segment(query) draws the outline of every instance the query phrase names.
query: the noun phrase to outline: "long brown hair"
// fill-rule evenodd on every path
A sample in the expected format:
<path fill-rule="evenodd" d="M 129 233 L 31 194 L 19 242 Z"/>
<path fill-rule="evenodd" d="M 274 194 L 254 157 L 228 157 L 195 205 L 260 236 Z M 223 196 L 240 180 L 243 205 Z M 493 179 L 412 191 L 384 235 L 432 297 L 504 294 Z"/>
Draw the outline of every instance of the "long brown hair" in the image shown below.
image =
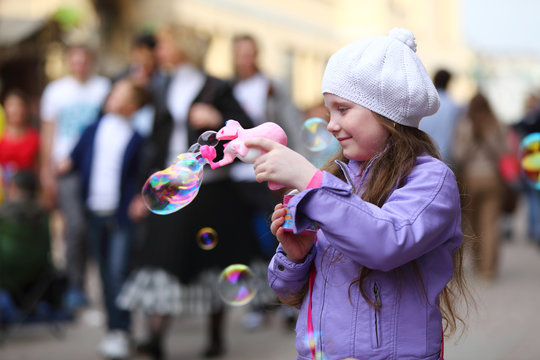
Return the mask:
<path fill-rule="evenodd" d="M 389 132 L 386 148 L 382 153 L 372 159 L 370 170 L 361 189 L 361 198 L 366 201 L 382 207 L 393 190 L 401 185 L 415 165 L 417 157 L 425 153 L 439 159 L 441 158 L 435 145 L 427 134 L 418 129 L 401 125 L 379 115 L 378 118 L 380 122 Z M 443 290 L 440 296 L 440 309 L 442 314 L 444 330 L 448 336 L 456 331 L 458 323 L 464 323 L 463 317 L 456 312 L 457 300 L 467 298 L 469 293 L 467 287 L 463 271 L 463 247 L 461 247 L 453 254 L 453 277 Z M 372 301 L 366 293 L 363 285 L 366 278 L 372 273 L 372 269 L 363 267 L 358 277 L 352 281 L 349 287 L 349 295 L 352 286 L 358 285 L 362 296 L 371 306 L 378 310 L 378 306 Z M 334 160 L 348 162 L 341 151 L 337 156 L 321 168 L 344 180 L 345 176 Z M 307 290 L 307 284 L 299 293 L 285 299 L 281 299 L 284 303 L 296 306 L 300 305 Z M 417 263 L 413 261 L 394 271 L 399 278 L 404 266 L 411 266 L 418 278 L 421 290 L 425 293 L 425 289 Z"/>
<path fill-rule="evenodd" d="M 467 118 L 471 122 L 472 126 L 473 138 L 479 143 L 485 142 L 485 139 L 492 137 L 492 131 L 498 131 L 498 121 L 492 109 L 488 99 L 481 93 L 477 93 L 471 100 L 467 112 Z"/>

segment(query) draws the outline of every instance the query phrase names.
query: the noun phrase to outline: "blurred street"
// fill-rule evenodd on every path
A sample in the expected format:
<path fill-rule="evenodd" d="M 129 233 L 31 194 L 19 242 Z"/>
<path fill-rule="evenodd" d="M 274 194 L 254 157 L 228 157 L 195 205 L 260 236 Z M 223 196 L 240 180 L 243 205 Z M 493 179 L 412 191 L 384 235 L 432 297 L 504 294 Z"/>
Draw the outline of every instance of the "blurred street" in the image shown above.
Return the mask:
<path fill-rule="evenodd" d="M 470 286 L 475 296 L 477 310 L 472 312 L 468 321 L 469 327 L 459 340 L 447 341 L 445 348 L 445 360 L 507 360 L 534 360 L 539 358 L 540 346 L 538 339 L 538 325 L 540 321 L 540 312 L 537 308 L 540 297 L 540 249 L 526 241 L 525 210 L 522 206 L 516 214 L 512 238 L 502 243 L 500 275 L 496 280 L 490 283 L 471 277 Z M 86 310 L 75 323 L 64 326 L 65 336 L 59 340 L 47 327 L 39 326 L 14 328 L 4 343 L 0 345 L 0 360 L 68 359 L 93 360 L 100 359 L 96 349 L 102 335 L 100 324 L 102 317 L 96 307 Z M 282 318 L 276 315 L 272 317 L 266 327 L 254 330 L 246 330 L 242 325 L 242 318 L 245 308 L 234 308 L 229 315 L 227 345 L 228 354 L 220 359 L 227 360 L 272 360 L 295 359 L 294 333 L 285 329 Z M 200 317 L 183 317 L 176 320 L 168 340 L 169 359 L 197 360 L 204 346 L 205 319 Z M 90 281 L 91 286 L 97 288 L 95 282 Z M 140 318 L 136 318 L 135 324 L 140 323 Z"/>

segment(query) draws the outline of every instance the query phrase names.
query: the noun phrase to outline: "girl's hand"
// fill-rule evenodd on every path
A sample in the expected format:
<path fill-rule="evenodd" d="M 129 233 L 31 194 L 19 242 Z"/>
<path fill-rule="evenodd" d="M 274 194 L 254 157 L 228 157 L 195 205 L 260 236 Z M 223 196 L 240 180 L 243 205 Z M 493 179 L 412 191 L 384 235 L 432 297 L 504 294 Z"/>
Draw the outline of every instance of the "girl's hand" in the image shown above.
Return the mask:
<path fill-rule="evenodd" d="M 316 239 L 316 233 L 294 234 L 290 231 L 286 231 L 282 228 L 285 218 L 286 210 L 280 202 L 275 207 L 272 217 L 272 223 L 270 227 L 271 231 L 277 238 L 286 254 L 288 259 L 296 263 L 302 263 L 314 244 Z"/>
<path fill-rule="evenodd" d="M 266 152 L 259 156 L 254 163 L 254 168 L 257 182 L 270 181 L 289 187 L 294 188 L 300 191 L 304 190 L 318 169 L 305 158 L 289 148 L 279 143 L 266 138 L 257 138 L 249 139 L 244 143 L 248 147 L 257 147 Z"/>

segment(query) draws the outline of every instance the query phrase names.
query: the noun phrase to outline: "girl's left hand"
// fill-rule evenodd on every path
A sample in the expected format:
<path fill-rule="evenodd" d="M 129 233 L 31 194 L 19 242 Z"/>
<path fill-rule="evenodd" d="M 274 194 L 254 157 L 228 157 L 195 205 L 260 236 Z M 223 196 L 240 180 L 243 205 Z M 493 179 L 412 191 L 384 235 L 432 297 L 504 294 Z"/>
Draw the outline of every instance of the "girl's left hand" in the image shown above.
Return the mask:
<path fill-rule="evenodd" d="M 286 210 L 281 203 L 280 203 L 275 206 L 270 229 L 273 235 L 275 235 L 278 240 L 281 244 L 284 251 L 287 257 L 290 260 L 296 263 L 300 263 L 304 262 L 305 258 L 315 243 L 316 239 L 316 233 L 307 232 L 298 234 L 294 234 L 290 231 L 285 231 L 282 226 L 285 221 Z"/>
<path fill-rule="evenodd" d="M 265 153 L 258 157 L 254 163 L 254 168 L 257 182 L 270 181 L 289 187 L 294 188 L 300 191 L 304 190 L 318 169 L 305 158 L 289 148 L 279 143 L 269 139 L 260 137 L 247 140 L 244 144 L 248 147 L 257 147 L 263 150 Z"/>

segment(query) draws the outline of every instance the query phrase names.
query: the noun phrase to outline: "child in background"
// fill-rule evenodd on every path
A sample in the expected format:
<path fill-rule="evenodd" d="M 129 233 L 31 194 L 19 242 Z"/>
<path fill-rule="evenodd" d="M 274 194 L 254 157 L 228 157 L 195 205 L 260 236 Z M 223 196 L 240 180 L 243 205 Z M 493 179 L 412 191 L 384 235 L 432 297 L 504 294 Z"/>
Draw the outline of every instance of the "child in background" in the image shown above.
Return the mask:
<path fill-rule="evenodd" d="M 440 105 L 437 92 L 417 54 L 414 35 L 406 29 L 393 29 L 388 36 L 371 37 L 347 45 L 330 58 L 322 80 L 322 93 L 331 117 L 327 128 L 343 146 L 338 161 L 329 163 L 321 172 L 302 156 L 284 146 L 263 138 L 249 140 L 246 145 L 268 151 L 254 163 L 257 181 L 272 181 L 300 190 L 287 205 L 293 224 L 293 232 L 282 228 L 287 209 L 281 204 L 276 205 L 272 218 L 271 230 L 280 243 L 269 266 L 269 283 L 284 302 L 301 307 L 296 328 L 298 359 L 389 359 L 442 359 L 442 335 L 451 333 L 461 319 L 455 311 L 455 300 L 466 293 L 462 271 L 460 198 L 454 174 L 438 157 L 438 153 L 429 136 L 417 129 L 422 117 L 435 113 Z M 320 227 L 318 232 L 303 232 L 314 222 Z"/>
<path fill-rule="evenodd" d="M 100 351 L 104 357 L 121 359 L 129 356 L 129 343 L 130 313 L 118 308 L 115 300 L 128 274 L 131 250 L 133 245 L 133 224 L 128 215 L 128 206 L 135 194 L 139 191 L 136 180 L 143 138 L 134 129 L 131 122 L 132 115 L 144 104 L 146 97 L 145 90 L 134 85 L 131 80 L 124 79 L 115 83 L 104 105 L 104 115 L 85 130 L 68 160 L 60 164 L 59 171 L 65 173 L 73 169 L 80 173 L 82 194 L 87 209 L 88 217 L 90 245 L 99 265 L 107 317 L 108 334 L 100 344 Z"/>
<path fill-rule="evenodd" d="M 35 299 L 30 299 L 34 287 L 42 280 L 48 279 L 53 270 L 50 254 L 50 238 L 48 222 L 48 215 L 39 204 L 36 197 L 37 189 L 36 175 L 30 171 L 19 171 L 12 175 L 5 188 L 5 199 L 0 208 L 0 289 L 6 291 L 17 306 L 22 309 L 29 308 Z M 2 317 L 2 309 L 0 309 L 0 320 Z M 60 300 L 55 305 L 60 305 Z"/>

